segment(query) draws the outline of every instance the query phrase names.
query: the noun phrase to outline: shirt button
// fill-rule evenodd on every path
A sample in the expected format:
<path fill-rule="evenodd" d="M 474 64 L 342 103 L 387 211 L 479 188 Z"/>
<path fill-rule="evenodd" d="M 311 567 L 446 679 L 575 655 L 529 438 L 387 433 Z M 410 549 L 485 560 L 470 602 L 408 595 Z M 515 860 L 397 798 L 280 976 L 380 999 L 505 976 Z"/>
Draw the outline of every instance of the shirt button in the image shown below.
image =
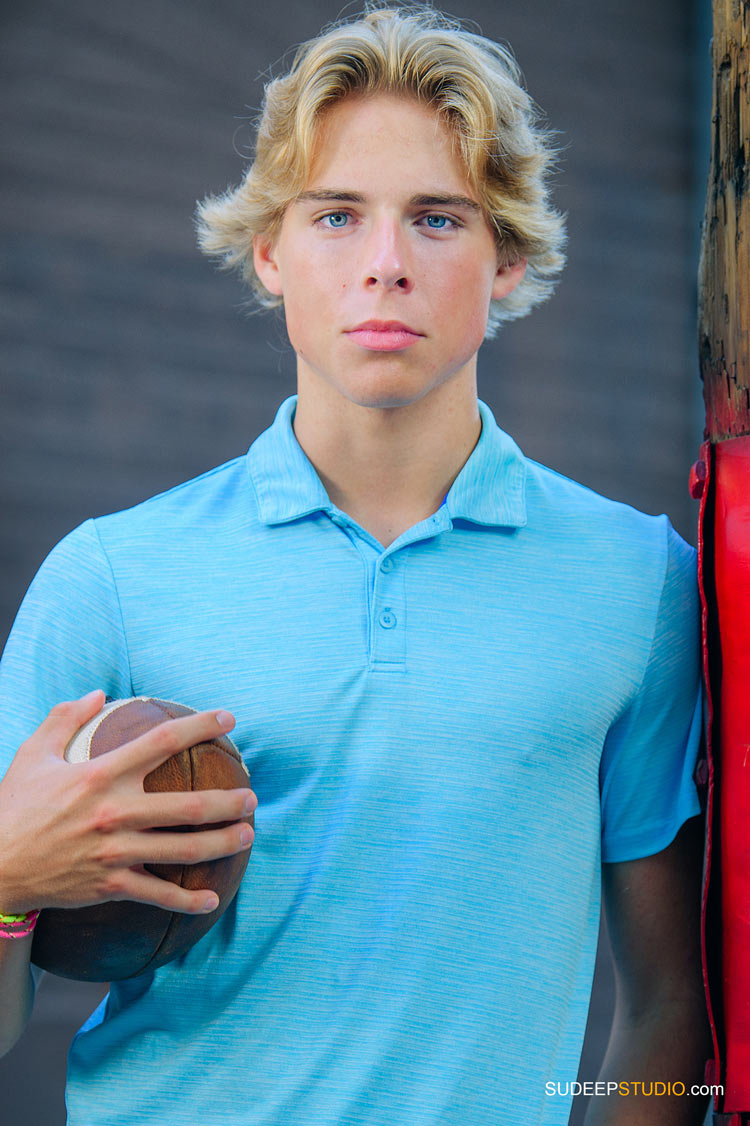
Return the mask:
<path fill-rule="evenodd" d="M 385 608 L 379 616 L 379 622 L 382 627 L 388 629 L 393 628 L 396 624 L 397 620 L 390 608 Z"/>
<path fill-rule="evenodd" d="M 391 558 L 388 557 L 382 561 L 380 568 L 382 572 L 389 572 L 393 570 L 394 564 Z"/>

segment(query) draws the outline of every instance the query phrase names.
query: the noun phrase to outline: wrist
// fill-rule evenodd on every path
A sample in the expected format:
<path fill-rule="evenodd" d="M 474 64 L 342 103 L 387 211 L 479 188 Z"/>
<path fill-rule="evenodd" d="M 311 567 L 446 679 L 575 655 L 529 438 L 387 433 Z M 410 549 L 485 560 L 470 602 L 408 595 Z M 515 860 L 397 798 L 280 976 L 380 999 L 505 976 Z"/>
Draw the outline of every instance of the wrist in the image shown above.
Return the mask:
<path fill-rule="evenodd" d="M 0 915 L 11 915 L 24 914 L 41 909 L 41 905 L 36 901 L 36 895 L 32 888 L 26 887 L 25 872 L 18 879 L 18 873 L 14 872 L 11 866 L 5 863 L 6 858 L 2 853 L 0 845 L 0 853 L 3 857 L 3 864 L 0 868 Z"/>

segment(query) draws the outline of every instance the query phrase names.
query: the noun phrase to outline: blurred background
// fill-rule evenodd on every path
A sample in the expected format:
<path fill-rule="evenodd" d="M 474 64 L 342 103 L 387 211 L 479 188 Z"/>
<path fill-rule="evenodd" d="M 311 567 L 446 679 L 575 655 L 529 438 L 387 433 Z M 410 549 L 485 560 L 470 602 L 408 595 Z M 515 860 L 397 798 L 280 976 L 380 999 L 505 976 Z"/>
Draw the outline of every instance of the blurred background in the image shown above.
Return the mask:
<path fill-rule="evenodd" d="M 264 81 L 281 71 L 287 51 L 331 21 L 360 9 L 323 0 L 278 0 L 272 5 L 190 0 L 28 0 L 0 7 L 0 167 L 0 344 L 1 366 L 0 460 L 0 645 L 34 572 L 55 542 L 86 518 L 124 508 L 244 452 L 295 388 L 295 359 L 279 315 L 247 316 L 240 282 L 218 271 L 196 248 L 191 222 L 196 200 L 238 181 L 252 147 L 252 121 L 261 104 Z M 479 353 L 479 393 L 526 454 L 605 494 L 651 513 L 667 512 L 678 531 L 694 545 L 698 505 L 688 495 L 687 478 L 701 439 L 703 415 L 695 345 L 695 278 L 708 153 L 710 106 L 710 0 L 555 0 L 452 0 L 442 9 L 514 49 L 532 96 L 543 107 L 564 151 L 553 194 L 569 218 L 569 261 L 555 297 L 526 319 L 509 325 Z M 0 1064 L 0 1088 L 5 1116 L 56 1126 L 65 1122 L 63 1092 L 68 1042 L 107 987 L 73 984 L 46 975 L 27 1034 Z M 580 1077 L 594 1080 L 606 1041 L 612 1009 L 612 974 L 604 931 Z M 580 1123 L 585 1100 L 576 1100 L 571 1123 Z"/>

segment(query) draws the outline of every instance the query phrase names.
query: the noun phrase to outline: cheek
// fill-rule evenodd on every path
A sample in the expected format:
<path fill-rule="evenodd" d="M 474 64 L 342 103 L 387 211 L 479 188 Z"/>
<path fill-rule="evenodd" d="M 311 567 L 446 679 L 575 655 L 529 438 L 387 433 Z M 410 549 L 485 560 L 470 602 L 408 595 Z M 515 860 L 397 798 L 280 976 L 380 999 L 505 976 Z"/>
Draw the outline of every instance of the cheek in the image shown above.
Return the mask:
<path fill-rule="evenodd" d="M 493 275 L 489 275 L 487 270 L 480 267 L 473 263 L 464 263 L 462 267 L 450 272 L 446 277 L 445 283 L 440 286 L 440 304 L 444 312 L 446 327 L 453 325 L 457 332 L 467 331 L 473 334 L 479 333 L 480 340 L 483 338 L 492 290 Z"/>
<path fill-rule="evenodd" d="M 300 264 L 299 269 L 295 270 L 293 283 L 285 286 L 284 307 L 287 334 L 294 350 L 301 356 L 311 355 L 319 348 L 326 335 L 326 329 L 333 321 L 337 291 L 329 280 L 325 286 L 321 284 L 320 272 L 310 267 L 309 263 L 304 265 Z"/>
<path fill-rule="evenodd" d="M 307 293 L 303 279 L 296 276 L 294 285 L 286 285 L 284 291 L 284 313 L 288 338 L 296 352 L 304 345 L 306 326 L 309 330 L 309 311 L 306 303 Z"/>
<path fill-rule="evenodd" d="M 316 258 L 313 253 L 297 255 L 293 264 L 287 264 L 285 292 L 289 290 L 296 305 L 316 309 L 326 305 L 340 291 L 346 289 L 352 278 L 340 256 L 336 259 Z"/>
<path fill-rule="evenodd" d="M 345 318 L 345 305 L 351 281 L 338 271 L 335 276 L 323 271 L 312 268 L 308 264 L 296 274 L 290 301 L 287 305 L 285 298 L 287 332 L 294 349 L 301 353 L 323 345 Z"/>

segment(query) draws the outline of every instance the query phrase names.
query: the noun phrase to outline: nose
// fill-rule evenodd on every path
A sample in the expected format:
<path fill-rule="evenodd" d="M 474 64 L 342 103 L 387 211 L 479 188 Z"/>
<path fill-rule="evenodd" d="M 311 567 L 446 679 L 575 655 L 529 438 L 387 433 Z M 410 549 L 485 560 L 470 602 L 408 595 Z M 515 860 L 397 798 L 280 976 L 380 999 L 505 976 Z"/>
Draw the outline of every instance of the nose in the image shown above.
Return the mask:
<path fill-rule="evenodd" d="M 394 217 L 381 216 L 375 223 L 364 245 L 363 279 L 366 288 L 375 288 L 379 286 L 386 290 L 398 289 L 409 292 L 413 287 L 413 277 L 407 238 L 398 219 Z"/>

